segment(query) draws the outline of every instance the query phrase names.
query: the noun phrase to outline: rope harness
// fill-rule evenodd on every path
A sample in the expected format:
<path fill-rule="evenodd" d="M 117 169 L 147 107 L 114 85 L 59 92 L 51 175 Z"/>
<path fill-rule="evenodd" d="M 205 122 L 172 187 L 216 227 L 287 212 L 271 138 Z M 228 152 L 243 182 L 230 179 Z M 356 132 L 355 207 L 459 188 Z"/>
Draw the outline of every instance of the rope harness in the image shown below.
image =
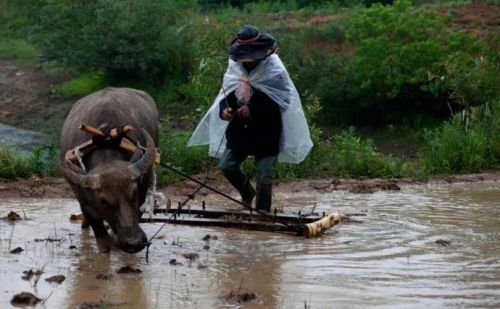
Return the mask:
<path fill-rule="evenodd" d="M 138 143 L 134 141 L 126 134 L 134 129 L 131 125 L 126 125 L 115 128 L 106 127 L 96 128 L 88 125 L 82 124 L 79 129 L 90 134 L 92 138 L 70 150 L 65 153 L 65 160 L 72 165 L 77 163 L 84 172 L 87 172 L 83 162 L 83 157 L 87 155 L 98 148 L 115 149 L 122 149 L 132 154 L 142 147 Z M 160 163 L 160 153 L 156 150 L 155 161 L 156 165 Z"/>

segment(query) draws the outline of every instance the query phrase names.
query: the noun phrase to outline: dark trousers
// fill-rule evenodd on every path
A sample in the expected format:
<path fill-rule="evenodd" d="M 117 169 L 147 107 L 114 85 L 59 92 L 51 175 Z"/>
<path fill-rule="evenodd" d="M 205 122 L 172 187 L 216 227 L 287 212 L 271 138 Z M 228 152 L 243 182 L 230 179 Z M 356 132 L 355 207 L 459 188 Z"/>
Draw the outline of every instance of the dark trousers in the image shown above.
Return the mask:
<path fill-rule="evenodd" d="M 218 167 L 229 181 L 240 193 L 244 203 L 250 204 L 254 196 L 256 195 L 256 208 L 260 210 L 270 211 L 272 200 L 272 183 L 274 175 L 275 167 L 277 160 L 277 156 L 255 156 L 256 180 L 256 193 L 253 187 L 252 187 L 248 178 L 241 170 L 241 163 L 249 156 L 236 154 L 230 149 L 227 148 L 219 162 Z"/>

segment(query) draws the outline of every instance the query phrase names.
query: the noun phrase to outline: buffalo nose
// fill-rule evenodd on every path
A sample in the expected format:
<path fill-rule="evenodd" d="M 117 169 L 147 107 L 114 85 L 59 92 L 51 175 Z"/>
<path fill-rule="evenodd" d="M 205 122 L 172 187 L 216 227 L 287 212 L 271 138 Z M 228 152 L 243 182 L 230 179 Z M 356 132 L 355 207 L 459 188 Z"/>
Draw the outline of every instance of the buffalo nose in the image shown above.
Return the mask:
<path fill-rule="evenodd" d="M 118 247 L 122 250 L 128 253 L 134 253 L 138 252 L 142 250 L 146 247 L 148 241 L 146 236 L 144 232 L 140 231 L 142 232 L 138 235 L 134 237 L 126 236 L 122 238 L 122 239 L 118 241 Z"/>

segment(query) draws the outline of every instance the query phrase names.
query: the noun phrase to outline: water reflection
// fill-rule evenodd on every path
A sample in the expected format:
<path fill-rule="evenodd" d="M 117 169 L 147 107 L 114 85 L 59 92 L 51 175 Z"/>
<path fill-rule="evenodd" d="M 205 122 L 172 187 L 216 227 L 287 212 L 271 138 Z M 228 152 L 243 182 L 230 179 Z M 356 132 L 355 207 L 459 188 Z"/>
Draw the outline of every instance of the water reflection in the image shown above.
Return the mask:
<path fill-rule="evenodd" d="M 220 270 L 215 278 L 215 283 L 220 293 L 218 306 L 228 303 L 226 302 L 236 303 L 246 296 L 252 298 L 254 293 L 257 296 L 254 302 L 248 305 L 247 308 L 254 308 L 256 303 L 267 308 L 276 308 L 281 280 L 281 262 L 283 261 L 276 257 L 275 247 L 269 245 L 270 235 L 267 233 L 236 233 L 226 232 L 224 238 L 231 246 L 226 248 L 225 254 L 219 256 L 216 260 L 217 266 Z"/>
<path fill-rule="evenodd" d="M 117 274 L 117 270 L 122 267 L 130 265 L 136 265 L 140 264 L 139 257 L 135 255 L 130 255 L 117 251 L 114 252 L 110 255 L 97 253 L 95 245 L 95 240 L 92 236 L 90 230 L 82 230 L 80 242 L 79 255 L 76 262 L 71 266 L 75 271 L 64 303 L 70 308 L 75 308 L 84 304 L 100 304 L 104 307 L 111 307 L 116 306 L 122 308 L 150 308 L 149 296 L 144 289 L 144 276 L 138 275 Z"/>

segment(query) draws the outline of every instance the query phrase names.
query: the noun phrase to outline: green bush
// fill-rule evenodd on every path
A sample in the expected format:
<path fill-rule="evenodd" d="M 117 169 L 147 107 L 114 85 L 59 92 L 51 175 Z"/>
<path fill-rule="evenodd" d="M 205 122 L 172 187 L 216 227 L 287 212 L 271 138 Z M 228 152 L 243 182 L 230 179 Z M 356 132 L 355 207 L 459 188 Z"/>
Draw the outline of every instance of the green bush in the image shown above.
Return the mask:
<path fill-rule="evenodd" d="M 37 62 L 38 56 L 38 52 L 35 47 L 30 44 L 26 41 L 21 39 L 10 38 L 6 36 L 0 34 L 0 58 L 11 58 L 15 59 L 18 65 L 31 65 Z"/>
<path fill-rule="evenodd" d="M 28 166 L 28 161 L 26 157 L 21 156 L 17 154 L 12 150 L 8 148 L 4 147 L 0 147 L 0 179 L 14 180 L 20 178 L 27 177 L 30 173 Z"/>
<path fill-rule="evenodd" d="M 447 57 L 444 61 L 439 73 L 440 78 L 434 77 L 431 83 L 427 89 L 431 90 L 442 89 L 450 93 L 449 97 L 463 109 L 467 109 L 472 106 L 480 106 L 496 98 L 500 97 L 500 62 L 494 60 L 495 55 L 491 54 L 485 54 L 485 56 L 475 57 L 468 53 L 461 51 L 457 51 Z M 456 44 L 459 46 L 466 45 L 466 42 Z"/>
<path fill-rule="evenodd" d="M 485 104 L 483 100 L 490 91 L 475 99 L 474 95 L 481 92 L 484 85 L 491 85 L 497 81 L 498 71 L 493 71 L 486 76 L 482 75 L 488 68 L 492 68 L 486 45 L 476 36 L 454 29 L 449 18 L 439 15 L 436 10 L 412 8 L 410 1 L 400 0 L 391 6 L 376 5 L 355 12 L 348 30 L 348 39 L 356 45 L 356 52 L 347 70 L 357 88 L 353 98 L 354 104 L 368 111 L 380 110 L 377 116 L 385 117 L 395 110 L 401 117 L 405 110 L 408 116 L 427 112 L 443 115 L 449 114 L 448 101 L 461 109 L 473 104 Z"/>
<path fill-rule="evenodd" d="M 334 150 L 332 154 L 332 164 L 334 164 L 334 169 L 333 173 L 340 176 L 363 177 L 383 177 L 381 178 L 409 176 L 413 174 L 413 168 L 409 161 L 389 156 L 384 156 L 376 151 L 371 140 L 363 140 L 355 134 L 352 128 L 336 136 L 334 140 Z"/>
<path fill-rule="evenodd" d="M 207 147 L 187 147 L 187 143 L 190 137 L 190 133 L 184 132 L 173 132 L 168 121 L 163 121 L 160 127 L 160 144 L 161 158 L 162 162 L 175 168 L 188 175 L 194 175 L 205 171 L 206 169 L 213 168 L 213 160 L 207 154 L 208 150 Z M 181 176 L 170 170 L 164 167 L 159 166 L 157 169 L 157 179 L 159 186 L 183 179 Z"/>
<path fill-rule="evenodd" d="M 36 148 L 29 154 L 22 154 L 8 147 L 0 146 L 0 179 L 15 180 L 19 178 L 25 178 L 32 175 L 45 176 L 53 176 L 58 174 L 58 164 L 57 151 L 55 147 Z"/>
<path fill-rule="evenodd" d="M 180 85 L 177 90 L 182 97 L 181 101 L 187 105 L 193 107 L 189 116 L 195 121 L 199 120 L 212 104 L 222 85 L 222 80 L 228 63 L 229 55 L 229 42 L 238 30 L 240 23 L 232 21 L 228 21 L 224 22 L 217 18 L 200 18 L 192 20 L 192 28 L 197 29 L 197 40 L 193 44 L 193 54 L 194 64 L 188 80 Z"/>
<path fill-rule="evenodd" d="M 39 45 L 48 60 L 55 59 L 70 67 L 74 67 L 83 71 L 105 70 L 108 75 L 117 80 L 136 79 L 145 80 L 159 88 L 171 77 L 184 74 L 189 71 L 190 65 L 191 40 L 182 23 L 189 17 L 183 12 L 192 5 L 192 1 L 182 2 L 171 0 L 136 1 L 130 0 L 119 1 L 107 0 L 86 1 L 79 0 L 75 1 L 43 1 L 31 16 L 34 22 L 32 29 L 34 41 Z"/>
<path fill-rule="evenodd" d="M 434 173 L 442 174 L 462 172 L 477 172 L 487 168 L 498 167 L 500 160 L 500 100 L 496 100 L 492 104 L 488 104 L 474 109 L 469 113 L 459 113 L 441 127 L 432 131 L 427 131 L 427 148 L 422 158 L 422 167 L 429 173 L 436 174 Z"/>
<path fill-rule="evenodd" d="M 334 150 L 330 141 L 321 139 L 321 131 L 318 127 L 311 126 L 310 129 L 311 137 L 313 141 L 314 145 L 309 154 L 304 161 L 299 164 L 278 164 L 276 170 L 276 178 L 282 180 L 304 178 L 315 178 L 328 177 L 332 175 L 334 161 L 331 160 L 332 154 Z"/>

